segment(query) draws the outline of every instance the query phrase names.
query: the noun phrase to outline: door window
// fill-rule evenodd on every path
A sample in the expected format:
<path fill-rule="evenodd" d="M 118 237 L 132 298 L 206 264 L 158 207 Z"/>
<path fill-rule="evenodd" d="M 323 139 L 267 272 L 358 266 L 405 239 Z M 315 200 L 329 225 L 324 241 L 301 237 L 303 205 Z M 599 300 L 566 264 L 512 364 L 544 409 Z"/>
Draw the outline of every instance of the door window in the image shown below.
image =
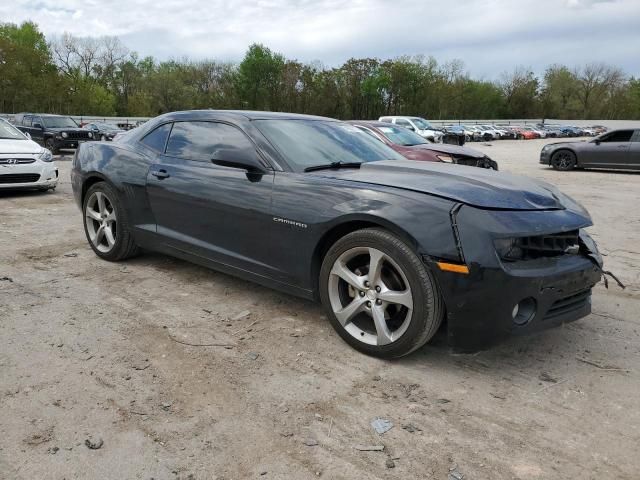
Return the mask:
<path fill-rule="evenodd" d="M 30 115 L 25 115 L 23 118 L 22 125 L 24 126 L 31 127 L 32 123 L 32 118 L 34 118 Z"/>
<path fill-rule="evenodd" d="M 255 148 L 249 139 L 238 129 L 226 124 L 202 121 L 195 121 L 191 122 L 176 122 L 171 132 L 165 154 L 185 159 L 209 162 L 215 158 L 223 158 L 233 151 L 243 151 L 245 156 L 249 154 L 255 154 Z"/>
<path fill-rule="evenodd" d="M 618 131 L 612 132 L 608 135 L 602 138 L 600 142 L 627 142 L 631 141 L 631 137 L 635 130 L 620 130 Z"/>
<path fill-rule="evenodd" d="M 160 153 L 164 153 L 165 148 L 172 124 L 171 123 L 167 123 L 158 127 L 149 133 L 144 137 L 140 140 L 143 144 L 152 149 Z"/>
<path fill-rule="evenodd" d="M 631 139 L 631 141 L 636 143 L 640 143 L 640 130 L 635 130 L 634 134 Z"/>
<path fill-rule="evenodd" d="M 408 120 L 404 119 L 396 119 L 396 124 L 404 127 L 411 126 L 411 124 Z"/>

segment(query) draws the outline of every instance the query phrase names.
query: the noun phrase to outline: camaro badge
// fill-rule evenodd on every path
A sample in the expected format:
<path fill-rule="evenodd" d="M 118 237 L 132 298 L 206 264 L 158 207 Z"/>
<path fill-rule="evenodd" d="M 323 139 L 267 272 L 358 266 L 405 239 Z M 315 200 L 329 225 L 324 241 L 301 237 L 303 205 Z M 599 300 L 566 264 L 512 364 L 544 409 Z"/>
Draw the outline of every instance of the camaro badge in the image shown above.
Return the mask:
<path fill-rule="evenodd" d="M 273 217 L 273 221 L 278 223 L 282 223 L 296 227 L 305 229 L 309 227 L 308 226 L 307 224 L 291 220 L 278 217 Z"/>

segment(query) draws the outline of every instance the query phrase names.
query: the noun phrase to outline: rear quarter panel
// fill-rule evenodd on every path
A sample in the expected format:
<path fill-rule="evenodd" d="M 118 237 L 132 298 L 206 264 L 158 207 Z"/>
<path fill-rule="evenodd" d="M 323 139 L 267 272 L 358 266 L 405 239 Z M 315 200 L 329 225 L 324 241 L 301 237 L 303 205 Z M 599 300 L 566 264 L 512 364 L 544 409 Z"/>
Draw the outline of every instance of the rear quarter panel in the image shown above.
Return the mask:
<path fill-rule="evenodd" d="M 146 181 L 147 173 L 152 162 L 151 156 L 140 147 L 136 148 L 127 144 L 117 143 L 96 142 L 82 144 L 78 150 L 74 159 L 72 171 L 72 183 L 76 200 L 81 205 L 87 184 L 99 179 L 110 183 L 118 192 L 134 228 L 155 231 L 155 223 L 146 192 Z"/>

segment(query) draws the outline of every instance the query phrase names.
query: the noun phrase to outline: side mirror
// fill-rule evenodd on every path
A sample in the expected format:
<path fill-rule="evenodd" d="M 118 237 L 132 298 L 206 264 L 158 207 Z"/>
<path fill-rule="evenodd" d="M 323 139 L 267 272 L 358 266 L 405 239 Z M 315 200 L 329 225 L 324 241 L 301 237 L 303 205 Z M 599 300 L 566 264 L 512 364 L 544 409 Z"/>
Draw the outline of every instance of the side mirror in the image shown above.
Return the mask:
<path fill-rule="evenodd" d="M 35 123 L 31 126 L 34 128 L 39 129 L 43 129 L 42 125 L 39 123 Z"/>
<path fill-rule="evenodd" d="M 31 136 L 29 132 L 23 132 L 26 137 L 30 140 L 31 140 Z"/>
<path fill-rule="evenodd" d="M 246 170 L 251 173 L 265 173 L 266 171 L 264 167 L 261 163 L 257 155 L 253 149 L 220 148 L 215 151 L 211 162 L 216 165 L 233 168 L 237 168 Z"/>

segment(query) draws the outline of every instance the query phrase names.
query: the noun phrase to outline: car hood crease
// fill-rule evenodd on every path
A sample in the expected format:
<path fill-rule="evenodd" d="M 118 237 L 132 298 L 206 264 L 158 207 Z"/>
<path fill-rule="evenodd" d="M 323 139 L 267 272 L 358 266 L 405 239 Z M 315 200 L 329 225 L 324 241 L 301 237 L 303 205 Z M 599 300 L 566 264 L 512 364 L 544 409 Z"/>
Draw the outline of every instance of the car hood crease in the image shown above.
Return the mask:
<path fill-rule="evenodd" d="M 475 167 L 424 162 L 392 160 L 364 163 L 359 170 L 336 170 L 313 172 L 322 176 L 397 188 L 419 192 L 449 199 L 472 206 L 488 209 L 521 210 L 552 210 L 565 208 L 553 191 L 553 187 L 522 177 Z"/>

